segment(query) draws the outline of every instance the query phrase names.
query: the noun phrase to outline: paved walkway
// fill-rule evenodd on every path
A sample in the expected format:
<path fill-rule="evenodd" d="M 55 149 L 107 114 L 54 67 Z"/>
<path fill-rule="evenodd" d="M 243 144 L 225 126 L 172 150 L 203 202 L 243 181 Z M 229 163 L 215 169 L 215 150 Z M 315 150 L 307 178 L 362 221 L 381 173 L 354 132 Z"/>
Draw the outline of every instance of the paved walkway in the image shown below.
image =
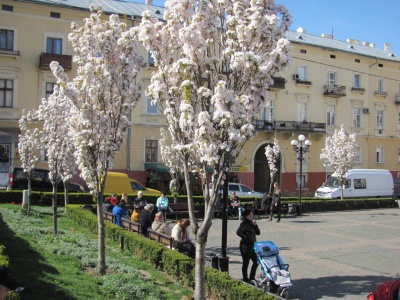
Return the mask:
<path fill-rule="evenodd" d="M 400 208 L 387 209 L 317 213 L 283 217 L 280 223 L 270 222 L 265 218 L 257 221 L 262 232 L 257 241 L 272 240 L 281 248 L 280 255 L 285 263 L 290 265 L 289 269 L 293 285 L 290 289 L 290 299 L 312 300 L 317 299 L 347 299 L 351 300 L 366 299 L 368 293 L 374 290 L 377 284 L 400 276 Z M 229 273 L 234 278 L 241 279 L 241 259 L 238 247 L 240 238 L 235 234 L 239 224 L 239 220 L 228 220 L 228 226 L 227 253 L 230 258 Z M 222 219 L 215 219 L 211 228 L 206 250 L 220 252 Z"/>

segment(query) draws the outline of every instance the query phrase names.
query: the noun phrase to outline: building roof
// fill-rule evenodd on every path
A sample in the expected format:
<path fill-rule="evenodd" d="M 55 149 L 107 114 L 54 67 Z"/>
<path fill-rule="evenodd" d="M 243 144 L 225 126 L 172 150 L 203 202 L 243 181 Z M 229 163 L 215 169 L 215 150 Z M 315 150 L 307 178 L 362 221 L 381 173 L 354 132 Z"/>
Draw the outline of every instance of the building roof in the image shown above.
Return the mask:
<path fill-rule="evenodd" d="M 354 40 L 351 42 L 336 40 L 330 37 L 322 37 L 308 34 L 303 31 L 287 31 L 285 35 L 288 40 L 293 43 L 325 48 L 334 51 L 342 51 L 354 54 L 392 61 L 400 62 L 400 54 L 395 54 L 375 47 L 372 43 L 365 45 L 358 43 Z M 141 16 L 144 11 L 149 10 L 153 13 L 153 17 L 161 19 L 164 15 L 165 7 L 146 4 L 142 3 L 128 2 L 124 0 L 16 0 L 19 1 L 73 9 L 88 10 L 91 4 L 99 7 L 100 3 L 103 7 L 103 11 L 107 13 L 115 13 L 121 15 L 127 15 L 133 17 Z"/>
<path fill-rule="evenodd" d="M 89 10 L 90 5 L 93 4 L 97 7 L 101 4 L 104 12 L 112 14 L 126 15 L 134 17 L 141 16 L 144 11 L 149 10 L 153 13 L 153 17 L 158 18 L 162 18 L 166 7 L 152 5 L 141 3 L 129 2 L 122 0 L 19 0 L 19 1 L 46 5 L 67 8 L 83 10 Z"/>
<path fill-rule="evenodd" d="M 359 42 L 354 40 L 351 42 L 336 40 L 330 37 L 321 37 L 313 35 L 308 34 L 303 32 L 293 31 L 286 31 L 285 36 L 289 41 L 293 43 L 300 44 L 317 47 L 326 48 L 327 50 L 338 51 L 342 51 L 354 54 L 392 61 L 400 62 L 400 55 L 377 48 L 373 47 L 373 43 L 369 43 L 366 45 L 360 44 Z"/>

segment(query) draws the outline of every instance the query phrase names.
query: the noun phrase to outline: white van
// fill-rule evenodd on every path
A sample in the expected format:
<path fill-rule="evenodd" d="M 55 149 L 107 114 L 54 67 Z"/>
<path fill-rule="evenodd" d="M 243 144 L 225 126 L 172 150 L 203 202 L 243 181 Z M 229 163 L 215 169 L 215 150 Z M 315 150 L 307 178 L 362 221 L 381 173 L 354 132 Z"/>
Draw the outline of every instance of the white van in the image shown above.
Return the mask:
<path fill-rule="evenodd" d="M 394 187 L 392 174 L 388 170 L 376 169 L 353 169 L 346 174 L 346 178 L 343 185 L 343 197 L 346 198 L 373 197 L 392 197 Z M 341 198 L 341 194 L 338 175 L 334 172 L 327 180 L 315 193 L 315 197 L 327 199 L 334 199 Z"/>

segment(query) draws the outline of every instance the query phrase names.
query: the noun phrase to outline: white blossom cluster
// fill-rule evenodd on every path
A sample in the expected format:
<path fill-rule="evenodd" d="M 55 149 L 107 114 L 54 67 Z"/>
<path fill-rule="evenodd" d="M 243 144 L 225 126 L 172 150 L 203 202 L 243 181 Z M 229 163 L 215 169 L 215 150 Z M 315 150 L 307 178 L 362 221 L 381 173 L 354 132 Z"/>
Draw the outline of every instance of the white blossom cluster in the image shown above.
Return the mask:
<path fill-rule="evenodd" d="M 81 173 L 91 191 L 97 195 L 104 189 L 104 182 L 105 176 L 122 144 L 128 128 L 131 126 L 130 115 L 141 95 L 141 86 L 136 80 L 138 74 L 146 64 L 143 58 L 139 55 L 134 41 L 127 30 L 126 25 L 120 21 L 117 15 L 111 15 L 107 21 L 104 17 L 101 6 L 96 13 L 92 5 L 90 17 L 85 19 L 82 26 L 72 23 L 72 32 L 69 37 L 76 55 L 72 58 L 78 67 L 76 76 L 71 82 L 57 62 L 52 62 L 51 68 L 61 88 L 61 93 L 72 101 L 72 106 L 67 120 L 70 126 L 70 133 L 76 148 L 75 153 L 76 160 Z"/>
<path fill-rule="evenodd" d="M 143 13 L 141 25 L 131 29 L 132 36 L 139 39 L 151 53 L 154 58 L 157 70 L 152 77 L 148 92 L 164 114 L 167 120 L 169 134 L 172 142 L 171 147 L 181 155 L 181 159 L 202 168 L 204 176 L 207 166 L 213 166 L 214 170 L 213 180 L 215 189 L 223 182 L 223 173 L 240 153 L 245 142 L 253 137 L 254 130 L 252 122 L 258 115 L 267 96 L 267 88 L 272 82 L 272 76 L 286 66 L 291 61 L 289 56 L 290 44 L 283 36 L 290 23 L 290 17 L 285 8 L 269 0 L 204 0 L 200 1 L 188 0 L 168 0 L 165 5 L 167 9 L 164 15 L 163 21 L 152 19 L 149 11 Z"/>
<path fill-rule="evenodd" d="M 23 115 L 19 121 L 19 125 L 21 132 L 19 136 L 18 152 L 19 152 L 21 162 L 21 166 L 28 175 L 28 181 L 30 180 L 37 165 L 39 161 L 42 150 L 41 139 L 42 132 L 37 128 L 32 129 L 28 128 L 29 112 L 26 116 L 24 111 Z"/>
<path fill-rule="evenodd" d="M 322 150 L 320 157 L 324 162 L 324 167 L 330 167 L 341 177 L 339 178 L 344 178 L 345 174 L 357 163 L 357 159 L 358 151 L 359 147 L 356 140 L 356 136 L 354 133 L 347 135 L 342 124 L 339 132 L 336 128 L 334 134 L 330 137 L 326 137 L 325 146 Z"/>
<path fill-rule="evenodd" d="M 277 171 L 276 163 L 279 158 L 280 152 L 280 147 L 278 141 L 275 136 L 273 145 L 272 148 L 270 144 L 268 144 L 265 148 L 265 153 L 269 167 L 270 172 L 271 184 L 272 185 L 274 178 L 275 175 Z"/>

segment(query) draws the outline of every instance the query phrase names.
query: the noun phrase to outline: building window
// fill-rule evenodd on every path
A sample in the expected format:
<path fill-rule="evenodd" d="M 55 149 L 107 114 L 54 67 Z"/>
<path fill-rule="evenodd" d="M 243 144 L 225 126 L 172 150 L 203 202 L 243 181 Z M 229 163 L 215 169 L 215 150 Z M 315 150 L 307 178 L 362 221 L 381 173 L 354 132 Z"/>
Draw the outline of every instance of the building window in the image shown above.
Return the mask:
<path fill-rule="evenodd" d="M 361 126 L 361 108 L 353 108 L 353 127 L 358 128 L 362 127 Z"/>
<path fill-rule="evenodd" d="M 1 79 L 0 80 L 0 107 L 7 107 L 12 108 L 13 106 L 13 80 Z"/>
<path fill-rule="evenodd" d="M 10 162 L 11 157 L 10 156 L 10 149 L 11 145 L 9 144 L 0 144 L 0 163 L 3 164 L 9 164 Z"/>
<path fill-rule="evenodd" d="M 331 105 L 327 105 L 327 121 L 326 121 L 328 126 L 334 126 L 335 124 L 335 106 Z"/>
<path fill-rule="evenodd" d="M 354 77 L 354 88 L 361 88 L 361 75 L 359 74 L 355 74 Z"/>
<path fill-rule="evenodd" d="M 400 111 L 398 114 L 398 122 L 397 129 L 400 130 Z"/>
<path fill-rule="evenodd" d="M 355 59 L 356 64 L 357 63 L 360 63 L 360 59 Z"/>
<path fill-rule="evenodd" d="M 305 66 L 301 66 L 297 68 L 299 69 L 298 70 L 299 80 L 302 81 L 306 81 L 308 80 L 308 76 L 307 67 Z"/>
<path fill-rule="evenodd" d="M 53 94 L 54 90 L 54 86 L 56 85 L 55 83 L 51 83 L 47 82 L 46 84 L 46 88 L 45 95 L 46 99 L 50 99 L 48 98 Z"/>
<path fill-rule="evenodd" d="M 297 104 L 298 110 L 298 121 L 301 122 L 307 122 L 307 103 L 299 103 Z"/>
<path fill-rule="evenodd" d="M 13 6 L 9 5 L 5 5 L 3 4 L 2 6 L 2 10 L 7 11 L 13 11 Z"/>
<path fill-rule="evenodd" d="M 376 128 L 379 129 L 383 129 L 384 127 L 384 110 L 379 110 L 381 109 L 377 110 L 376 121 Z"/>
<path fill-rule="evenodd" d="M 399 165 L 400 163 L 400 147 L 398 147 L 398 160 L 397 158 Z"/>
<path fill-rule="evenodd" d="M 382 146 L 378 146 L 376 149 L 376 163 L 382 164 L 384 161 L 384 150 Z"/>
<path fill-rule="evenodd" d="M 300 53 L 306 54 L 307 52 L 308 51 L 304 49 L 300 49 Z"/>
<path fill-rule="evenodd" d="M 149 114 L 157 115 L 158 113 L 158 109 L 156 104 L 152 105 L 152 99 L 151 97 L 147 97 L 146 102 L 147 106 L 146 104 L 146 113 Z"/>
<path fill-rule="evenodd" d="M 379 62 L 378 67 L 383 68 L 383 64 L 380 63 Z"/>
<path fill-rule="evenodd" d="M 54 38 L 48 37 L 47 40 L 46 49 L 46 53 L 57 54 L 62 54 L 62 39 L 60 38 Z"/>
<path fill-rule="evenodd" d="M 335 72 L 328 72 L 327 77 L 327 81 L 328 85 L 336 85 L 336 77 L 337 77 Z"/>
<path fill-rule="evenodd" d="M 335 59 L 337 57 L 334 55 L 330 55 L 330 59 L 331 58 Z"/>
<path fill-rule="evenodd" d="M 60 18 L 61 16 L 61 14 L 57 12 L 50 12 L 50 17 L 55 18 Z"/>
<path fill-rule="evenodd" d="M 14 49 L 14 31 L 12 30 L 0 29 L 0 50 L 13 51 Z"/>
<path fill-rule="evenodd" d="M 157 162 L 158 152 L 158 141 L 156 140 L 146 140 L 145 146 L 146 144 L 145 155 L 145 161 L 148 162 Z"/>
<path fill-rule="evenodd" d="M 384 85 L 384 79 L 382 78 L 378 78 L 377 81 L 377 92 L 382 93 L 384 93 L 385 90 Z"/>
<path fill-rule="evenodd" d="M 149 66 L 154 67 L 155 62 L 153 57 L 150 51 L 146 52 L 148 53 L 148 62 Z"/>
<path fill-rule="evenodd" d="M 301 179 L 301 187 L 302 189 L 305 188 L 306 182 L 306 175 L 302 174 Z M 300 175 L 298 173 L 297 178 L 297 187 L 298 187 L 300 179 Z"/>
<path fill-rule="evenodd" d="M 275 117 L 274 108 L 274 101 L 268 100 L 267 100 L 264 107 L 264 120 L 267 121 L 274 121 Z"/>
<path fill-rule="evenodd" d="M 362 155 L 361 148 L 360 146 L 357 147 L 356 160 L 356 164 L 361 164 L 362 162 L 361 153 Z"/>

